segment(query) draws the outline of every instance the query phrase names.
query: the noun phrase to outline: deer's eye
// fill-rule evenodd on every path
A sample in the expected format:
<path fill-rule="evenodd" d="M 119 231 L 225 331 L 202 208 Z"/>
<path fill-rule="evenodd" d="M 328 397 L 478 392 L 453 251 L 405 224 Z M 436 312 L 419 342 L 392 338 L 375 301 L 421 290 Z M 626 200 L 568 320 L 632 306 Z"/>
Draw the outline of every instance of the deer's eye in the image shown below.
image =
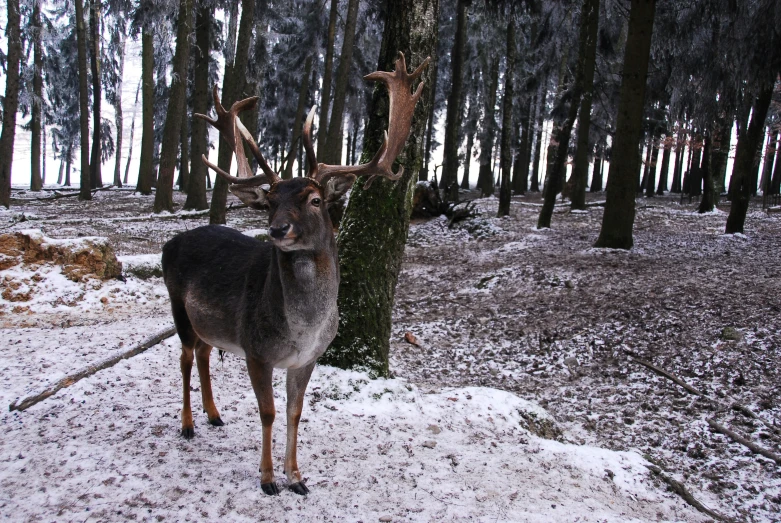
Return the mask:
<path fill-rule="evenodd" d="M 316 207 L 319 207 L 321 203 L 321 199 L 319 198 L 314 198 L 311 200 L 311 204 Z"/>

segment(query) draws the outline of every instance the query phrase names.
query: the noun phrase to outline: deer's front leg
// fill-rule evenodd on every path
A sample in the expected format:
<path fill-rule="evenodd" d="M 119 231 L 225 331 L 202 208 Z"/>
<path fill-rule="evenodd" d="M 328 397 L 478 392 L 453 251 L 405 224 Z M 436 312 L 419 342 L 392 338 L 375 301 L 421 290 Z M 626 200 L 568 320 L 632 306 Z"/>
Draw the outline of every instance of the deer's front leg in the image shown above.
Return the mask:
<path fill-rule="evenodd" d="M 275 416 L 275 410 L 273 396 L 272 377 L 273 367 L 256 361 L 247 357 L 247 365 L 250 378 L 258 403 L 262 427 L 262 443 L 260 468 L 261 476 L 261 487 L 264 493 L 271 495 L 279 495 L 279 490 L 274 480 L 272 460 L 272 427 Z"/>
<path fill-rule="evenodd" d="M 301 478 L 297 463 L 297 438 L 299 422 L 301 417 L 305 393 L 315 362 L 298 369 L 287 369 L 287 433 L 286 450 L 284 471 L 290 484 L 289 488 L 294 492 L 304 496 L 310 492 Z"/>

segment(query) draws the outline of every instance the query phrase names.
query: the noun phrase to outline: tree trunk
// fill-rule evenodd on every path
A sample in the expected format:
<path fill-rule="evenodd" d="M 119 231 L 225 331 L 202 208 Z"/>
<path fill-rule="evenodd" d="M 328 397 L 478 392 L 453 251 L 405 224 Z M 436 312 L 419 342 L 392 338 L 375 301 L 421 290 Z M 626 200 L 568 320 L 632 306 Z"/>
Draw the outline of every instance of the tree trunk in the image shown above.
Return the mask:
<path fill-rule="evenodd" d="M 691 164 L 689 171 L 688 184 L 687 186 L 689 198 L 689 202 L 691 202 L 694 196 L 700 196 L 702 192 L 701 191 L 702 179 L 701 166 L 703 155 L 703 141 L 701 135 L 698 134 L 694 139 L 695 141 L 693 148 Z"/>
<path fill-rule="evenodd" d="M 307 97 L 312 66 L 313 59 L 310 55 L 305 62 L 304 71 L 301 79 L 298 96 L 298 102 L 293 124 L 291 142 L 286 164 L 282 176 L 283 179 L 291 179 L 293 174 L 293 162 L 302 133 L 302 125 Z"/>
<path fill-rule="evenodd" d="M 594 24 L 598 22 L 599 5 L 597 0 L 584 0 L 581 12 L 578 57 L 575 74 L 575 80 L 570 95 L 571 99 L 567 117 L 558 130 L 556 138 L 555 159 L 549 172 L 550 179 L 545 182 L 547 186 L 544 196 L 544 201 L 537 224 L 538 229 L 550 227 L 556 196 L 561 190 L 566 169 L 566 164 L 569 152 L 568 147 L 572 129 L 578 112 L 590 67 L 589 58 L 596 43 Z M 593 85 L 593 71 L 591 75 Z"/>
<path fill-rule="evenodd" d="M 495 133 L 495 116 L 496 94 L 498 85 L 499 69 L 499 61 L 498 57 L 492 57 L 491 62 L 489 76 L 489 84 L 486 88 L 484 99 L 485 103 L 483 121 L 483 128 L 480 139 L 480 150 L 478 184 L 483 197 L 492 195 L 494 191 L 493 177 L 491 165 L 491 161 L 493 156 L 493 145 Z"/>
<path fill-rule="evenodd" d="M 396 285 L 408 232 L 415 179 L 422 166 L 425 128 L 432 105 L 431 70 L 423 71 L 424 92 L 415 109 L 409 138 L 398 162 L 405 167 L 403 175 L 396 183 L 385 179 L 376 180 L 369 189 L 363 189 L 365 176 L 355 182 L 337 239 L 339 247 L 341 279 L 338 302 L 340 317 L 338 335 L 320 362 L 331 365 L 366 368 L 373 374 L 387 376 L 389 371 L 388 361 L 392 310 Z M 436 52 L 438 0 L 388 0 L 386 18 L 378 69 L 384 71 L 392 70 L 399 51 L 403 51 L 412 70 Z M 362 161 L 368 161 L 379 148 L 386 128 L 389 108 L 384 87 L 378 86 L 373 91 L 368 113 Z"/>
<path fill-rule="evenodd" d="M 84 17 L 83 0 L 75 0 L 78 57 L 79 85 L 80 127 L 80 166 L 81 170 L 80 177 L 80 189 L 79 200 L 92 200 L 92 194 L 90 187 L 90 162 L 89 139 L 89 100 L 87 58 L 87 38 Z"/>
<path fill-rule="evenodd" d="M 70 176 L 71 172 L 72 156 L 72 146 L 69 146 L 68 153 L 66 161 L 66 168 L 64 186 L 71 186 Z"/>
<path fill-rule="evenodd" d="M 763 194 L 769 194 L 770 182 L 776 151 L 776 131 L 770 126 L 768 126 L 768 140 L 764 158 L 764 162 L 761 179 L 760 180 L 760 188 Z"/>
<path fill-rule="evenodd" d="M 134 109 L 131 121 L 131 126 L 129 138 L 128 149 L 128 156 L 126 162 L 124 174 L 123 179 L 123 184 L 128 184 L 130 164 L 132 157 L 134 138 L 135 123 L 136 111 L 141 85 L 141 81 L 139 81 L 135 98 Z"/>
<path fill-rule="evenodd" d="M 436 111 L 432 105 L 427 124 L 424 160 L 424 164 L 419 175 L 419 180 L 427 182 L 429 169 L 434 127 L 435 123 L 435 115 Z M 438 73 L 438 60 L 433 60 L 429 67 L 430 67 L 432 71 L 431 75 L 432 81 L 431 90 L 436 94 Z"/>
<path fill-rule="evenodd" d="M 511 186 L 510 182 L 512 165 L 513 96 L 513 87 L 515 63 L 515 22 L 511 16 L 507 24 L 506 45 L 506 66 L 504 82 L 501 142 L 501 176 L 499 201 L 497 217 L 509 216 L 511 200 Z"/>
<path fill-rule="evenodd" d="M 772 96 L 773 85 L 769 84 L 763 87 L 754 104 L 751 121 L 746 132 L 742 133 L 738 140 L 731 184 L 731 206 L 725 229 L 725 234 L 743 233 L 745 220 L 751 195 L 751 181 L 755 154 L 757 150 L 757 144 L 762 141 L 764 125 Z"/>
<path fill-rule="evenodd" d="M 469 132 L 467 137 L 467 141 L 465 157 L 464 171 L 460 188 L 468 191 L 470 187 L 469 182 L 469 177 L 472 151 L 474 146 L 474 132 Z"/>
<path fill-rule="evenodd" d="M 125 47 L 125 37 L 123 29 L 119 29 L 118 62 L 118 74 L 114 107 L 115 113 L 116 134 L 115 155 L 115 161 L 113 183 L 116 187 L 122 187 L 121 170 L 122 149 L 123 139 L 123 131 L 122 94 L 122 89 Z"/>
<path fill-rule="evenodd" d="M 226 60 L 221 101 L 223 106 L 228 108 L 243 95 L 246 81 L 246 75 L 255 11 L 255 0 L 241 0 L 242 10 L 238 33 L 235 55 L 232 62 Z M 222 177 L 216 176 L 210 209 L 210 224 L 224 224 L 226 220 L 226 206 L 228 190 L 228 185 Z M 231 147 L 224 139 L 219 139 L 218 166 L 226 172 L 230 172 L 233 153 Z"/>
<path fill-rule="evenodd" d="M 703 194 L 698 209 L 698 213 L 702 214 L 714 211 L 715 204 L 715 189 L 713 172 L 712 151 L 712 138 L 710 134 L 706 134 L 704 139 L 703 158 L 701 169 L 703 180 Z"/>
<path fill-rule="evenodd" d="M 671 185 L 671 193 L 680 193 L 682 190 L 682 185 L 681 181 L 684 152 L 685 133 L 682 129 L 678 131 L 676 138 L 676 156 L 673 177 Z"/>
<path fill-rule="evenodd" d="M 331 0 L 327 37 L 323 81 L 321 93 L 320 110 L 317 131 L 317 154 L 321 155 L 325 154 L 324 148 L 326 143 L 328 124 L 328 116 L 330 105 L 334 49 L 335 44 L 336 24 L 338 13 L 338 0 Z"/>
<path fill-rule="evenodd" d="M 778 150 L 775 159 L 775 164 L 771 181 L 769 194 L 776 195 L 781 193 L 781 147 L 776 146 Z M 781 142 L 781 132 L 779 132 L 778 142 Z"/>
<path fill-rule="evenodd" d="M 173 212 L 173 184 L 178 150 L 181 139 L 181 128 L 186 106 L 187 71 L 189 60 L 189 38 L 192 28 L 193 6 L 193 0 L 180 0 L 178 14 L 176 47 L 173 60 L 169 99 L 162 140 L 158 181 L 153 210 L 156 214 L 164 211 Z"/>
<path fill-rule="evenodd" d="M 583 23 L 587 24 L 586 45 L 584 63 L 583 92 L 579 111 L 577 145 L 572 177 L 574 181 L 571 197 L 571 209 L 585 209 L 585 198 L 588 181 L 589 153 L 591 151 L 589 138 L 593 93 L 594 75 L 596 64 L 596 48 L 600 9 L 599 0 L 584 1 L 583 10 L 589 10 Z"/>
<path fill-rule="evenodd" d="M 590 192 L 601 192 L 603 187 L 602 172 L 602 151 L 601 146 L 598 145 L 595 152 L 593 169 L 592 174 L 592 179 L 590 188 Z"/>
<path fill-rule="evenodd" d="M 656 4 L 656 0 L 631 0 L 628 35 L 623 64 L 623 70 L 612 158 L 607 181 L 606 203 L 599 237 L 596 243 L 597 247 L 629 249 L 633 246 L 633 228 L 635 213 L 635 199 L 637 168 L 636 147 L 640 140 L 650 51 Z"/>
<path fill-rule="evenodd" d="M 41 191 L 43 183 L 41 173 L 41 119 L 43 99 L 43 94 L 42 90 L 43 82 L 42 76 L 43 60 L 41 37 L 41 0 L 34 0 L 32 18 L 33 31 L 34 61 L 33 84 L 33 94 L 31 114 L 31 191 Z"/>
<path fill-rule="evenodd" d="M 344 107 L 346 103 L 349 75 L 354 47 L 354 42 L 359 0 L 348 0 L 347 16 L 343 38 L 343 44 L 338 68 L 336 74 L 336 82 L 334 88 L 333 106 L 331 112 L 325 148 L 318 159 L 321 163 L 336 164 L 342 164 Z"/>
<path fill-rule="evenodd" d="M 451 56 L 452 75 L 451 80 L 451 88 L 447 102 L 443 161 L 440 187 L 444 190 L 445 200 L 458 201 L 458 182 L 457 177 L 459 164 L 458 153 L 460 142 L 459 138 L 463 108 L 462 106 L 464 75 L 463 70 L 464 66 L 467 35 L 467 16 L 468 0 L 457 0 L 457 21 Z"/>
<path fill-rule="evenodd" d="M 102 161 L 101 154 L 102 140 L 101 135 L 102 131 L 101 126 L 102 121 L 101 114 L 102 93 L 101 72 L 101 22 L 100 1 L 92 0 L 90 4 L 90 38 L 91 48 L 90 61 L 92 76 L 93 122 L 93 136 L 90 166 L 90 188 L 97 188 L 102 187 L 102 174 L 101 169 Z"/>
<path fill-rule="evenodd" d="M 717 200 L 720 195 L 726 191 L 726 176 L 731 142 L 732 112 L 724 120 L 724 126 L 722 130 L 722 135 L 717 144 L 714 136 L 713 152 L 714 156 L 713 165 L 716 182 Z"/>
<path fill-rule="evenodd" d="M 532 141 L 531 136 L 531 128 L 532 114 L 535 104 L 534 96 L 530 96 L 519 129 L 522 134 L 516 159 L 516 163 L 513 169 L 513 192 L 516 194 L 524 194 L 528 189 L 528 179 L 530 158 Z"/>
<path fill-rule="evenodd" d="M 152 186 L 155 180 L 154 161 L 154 89 L 155 85 L 154 74 L 154 36 L 151 27 L 144 27 L 142 35 L 142 133 L 139 171 L 136 190 L 142 194 L 147 195 L 152 194 Z"/>
<path fill-rule="evenodd" d="M 669 171 L 672 142 L 672 133 L 668 130 L 665 135 L 663 146 L 664 148 L 662 158 L 662 164 L 660 172 L 658 185 L 656 190 L 656 194 L 662 196 L 667 190 L 667 180 L 669 175 Z"/>
<path fill-rule="evenodd" d="M 643 171 L 642 179 L 638 181 L 637 192 L 641 194 L 646 184 L 650 167 L 651 156 L 653 145 L 653 137 L 649 135 L 645 150 L 645 158 L 642 163 Z M 642 145 L 637 153 L 641 155 L 642 151 Z"/>
<path fill-rule="evenodd" d="M 530 188 L 530 192 L 539 192 L 539 169 L 541 158 L 542 137 L 544 122 L 544 111 L 546 95 L 546 87 L 542 87 L 540 93 L 538 101 L 537 118 L 535 126 L 536 130 L 534 160 L 532 171 L 532 176 Z"/>
<path fill-rule="evenodd" d="M 64 157 L 61 157 L 61 160 L 58 175 L 57 181 L 57 185 L 61 185 L 63 180 L 65 165 L 66 161 Z"/>

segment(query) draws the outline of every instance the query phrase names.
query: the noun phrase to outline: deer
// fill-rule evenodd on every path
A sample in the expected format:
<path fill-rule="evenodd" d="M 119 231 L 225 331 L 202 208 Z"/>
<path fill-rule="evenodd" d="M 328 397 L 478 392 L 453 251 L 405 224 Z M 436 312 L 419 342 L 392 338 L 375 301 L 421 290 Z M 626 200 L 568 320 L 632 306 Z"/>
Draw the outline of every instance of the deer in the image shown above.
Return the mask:
<path fill-rule="evenodd" d="M 431 60 L 427 59 L 409 75 L 404 56 L 400 51 L 393 72 L 375 71 L 363 79 L 385 83 L 389 94 L 389 120 L 382 144 L 370 162 L 358 165 L 330 165 L 317 162 L 311 138 L 315 107 L 310 110 L 302 134 L 308 165 L 306 176 L 283 181 L 268 165 L 252 135 L 237 116 L 241 112 L 255 107 L 257 96 L 235 102 L 228 111 L 221 104 L 216 85 L 213 90 L 216 119 L 197 113 L 193 115 L 211 124 L 230 145 L 237 162 L 237 177 L 229 174 L 202 155 L 202 161 L 229 184 L 229 190 L 250 208 L 268 211 L 269 242 L 258 240 L 224 226 L 208 225 L 179 234 L 163 245 L 162 263 L 164 281 L 169 294 L 175 327 L 182 346 L 180 365 L 182 377 L 183 405 L 181 413 L 181 436 L 189 440 L 195 435 L 190 396 L 190 379 L 194 359 L 198 368 L 203 408 L 209 424 L 219 427 L 224 425 L 213 399 L 209 368 L 212 347 L 244 357 L 259 409 L 262 432 L 260 470 L 262 491 L 268 495 L 279 495 L 272 464 L 272 427 L 275 417 L 272 377 L 273 368 L 286 369 L 287 429 L 284 471 L 290 491 L 303 496 L 309 493 L 297 465 L 297 439 L 305 392 L 317 360 L 335 338 L 338 326 L 337 296 L 340 279 L 337 247 L 328 207 L 341 199 L 360 176 L 367 176 L 366 190 L 378 176 L 394 181 L 402 178 L 403 165 L 396 174 L 391 167 L 408 138 L 415 106 L 422 94 L 423 81 L 412 94 L 411 86 Z M 245 142 L 263 172 L 254 176 L 244 151 Z"/>

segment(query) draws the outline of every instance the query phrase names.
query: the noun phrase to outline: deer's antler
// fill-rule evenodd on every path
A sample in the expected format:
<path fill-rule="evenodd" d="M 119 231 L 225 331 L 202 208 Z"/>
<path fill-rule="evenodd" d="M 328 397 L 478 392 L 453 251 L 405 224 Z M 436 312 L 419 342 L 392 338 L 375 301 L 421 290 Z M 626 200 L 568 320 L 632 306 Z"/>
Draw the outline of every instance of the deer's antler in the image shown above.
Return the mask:
<path fill-rule="evenodd" d="M 397 174 L 392 171 L 392 165 L 404 146 L 409 134 L 415 106 L 422 93 L 423 83 L 419 84 L 414 94 L 411 94 L 412 81 L 419 77 L 430 61 L 430 56 L 412 74 L 408 74 L 404 54 L 400 52 L 393 72 L 377 71 L 365 76 L 365 80 L 384 82 L 389 90 L 389 124 L 382 144 L 372 160 L 366 164 L 346 166 L 317 163 L 311 139 L 311 129 L 314 116 L 314 107 L 310 112 L 304 127 L 303 136 L 309 167 L 308 176 L 324 186 L 332 176 L 344 176 L 351 175 L 355 177 L 366 175 L 370 176 L 363 188 L 367 188 L 377 176 L 382 176 L 396 181 L 403 175 L 403 166 Z"/>
<path fill-rule="evenodd" d="M 208 160 L 206 156 L 202 154 L 202 161 L 230 184 L 253 185 L 273 184 L 279 182 L 279 176 L 268 166 L 251 134 L 242 123 L 238 116 L 240 112 L 254 108 L 258 101 L 258 97 L 250 97 L 234 103 L 228 111 L 222 106 L 216 85 L 213 92 L 215 111 L 218 117 L 214 119 L 202 114 L 194 114 L 195 117 L 203 119 L 218 130 L 222 136 L 230 145 L 237 160 L 237 177 L 232 176 Z M 247 142 L 263 173 L 253 176 L 244 149 L 242 138 Z"/>

